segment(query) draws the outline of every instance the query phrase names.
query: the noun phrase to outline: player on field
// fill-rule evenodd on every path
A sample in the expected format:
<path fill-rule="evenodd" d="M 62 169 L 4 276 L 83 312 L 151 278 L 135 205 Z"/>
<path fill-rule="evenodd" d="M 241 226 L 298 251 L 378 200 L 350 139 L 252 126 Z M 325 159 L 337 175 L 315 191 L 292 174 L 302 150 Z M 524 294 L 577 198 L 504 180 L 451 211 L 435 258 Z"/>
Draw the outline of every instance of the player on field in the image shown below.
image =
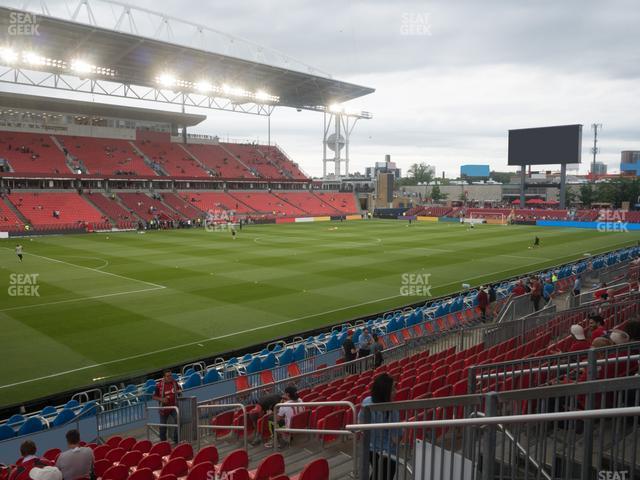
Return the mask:
<path fill-rule="evenodd" d="M 233 240 L 237 239 L 236 238 L 236 233 L 237 233 L 234 225 L 232 224 L 231 223 L 230 228 Z"/>
<path fill-rule="evenodd" d="M 534 242 L 533 244 L 533 248 L 541 246 L 540 245 L 540 240 L 538 236 L 535 236 Z"/>
<path fill-rule="evenodd" d="M 16 255 L 17 255 L 21 263 L 23 260 L 23 248 L 21 244 L 17 244 L 15 248 Z"/>

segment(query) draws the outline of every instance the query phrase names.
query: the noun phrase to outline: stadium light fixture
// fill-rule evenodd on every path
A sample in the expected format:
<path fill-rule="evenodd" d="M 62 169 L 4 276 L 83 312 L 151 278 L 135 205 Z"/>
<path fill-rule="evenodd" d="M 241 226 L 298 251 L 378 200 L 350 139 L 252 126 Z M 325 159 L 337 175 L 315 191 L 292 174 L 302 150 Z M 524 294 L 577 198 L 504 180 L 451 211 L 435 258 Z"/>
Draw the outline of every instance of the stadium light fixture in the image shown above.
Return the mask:
<path fill-rule="evenodd" d="M 164 87 L 171 87 L 175 86 L 178 82 L 176 76 L 169 72 L 162 72 L 156 79 L 159 84 Z"/>
<path fill-rule="evenodd" d="M 259 90 L 255 92 L 254 96 L 256 100 L 263 102 L 277 102 L 279 101 L 279 97 L 277 97 L 263 90 Z"/>
<path fill-rule="evenodd" d="M 214 91 L 214 86 L 209 82 L 205 80 L 201 80 L 201 81 L 196 82 L 194 86 L 197 91 L 201 93 L 209 93 L 213 91 Z"/>
<path fill-rule="evenodd" d="M 93 65 L 84 60 L 80 59 L 73 59 L 71 62 L 71 70 L 75 72 L 84 74 L 88 73 L 95 72 L 96 66 Z"/>
<path fill-rule="evenodd" d="M 14 50 L 12 48 L 6 47 L 0 49 L 0 57 L 2 61 L 6 63 L 11 64 L 17 61 L 18 57 L 18 53 Z"/>
<path fill-rule="evenodd" d="M 329 107 L 329 111 L 333 113 L 342 113 L 343 109 L 343 108 L 341 105 L 337 104 L 331 104 Z"/>
<path fill-rule="evenodd" d="M 41 66 L 46 64 L 46 58 L 37 54 L 37 53 L 30 51 L 23 53 L 23 62 L 29 65 L 37 66 Z"/>

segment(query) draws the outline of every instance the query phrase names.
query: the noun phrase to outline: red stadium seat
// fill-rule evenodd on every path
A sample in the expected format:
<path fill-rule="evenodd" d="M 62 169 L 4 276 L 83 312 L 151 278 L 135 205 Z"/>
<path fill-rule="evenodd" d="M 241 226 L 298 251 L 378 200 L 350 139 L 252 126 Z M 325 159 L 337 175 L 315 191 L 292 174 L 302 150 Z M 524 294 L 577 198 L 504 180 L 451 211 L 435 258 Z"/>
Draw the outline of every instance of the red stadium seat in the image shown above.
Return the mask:
<path fill-rule="evenodd" d="M 151 453 L 146 456 L 144 456 L 138 464 L 137 469 L 147 468 L 153 471 L 159 471 L 164 467 L 163 463 L 162 458 L 159 454 L 155 453 Z"/>
<path fill-rule="evenodd" d="M 186 460 L 193 460 L 193 449 L 190 443 L 184 442 L 175 447 L 169 456 L 169 460 L 176 458 L 182 458 Z"/>
<path fill-rule="evenodd" d="M 200 463 L 209 462 L 213 463 L 214 465 L 218 463 L 219 459 L 219 455 L 216 446 L 210 445 L 200 449 L 195 456 L 193 460 L 190 465 L 192 467 Z"/>
<path fill-rule="evenodd" d="M 119 462 L 119 464 L 126 466 L 130 468 L 137 466 L 143 457 L 143 453 L 139 451 L 135 450 L 130 451 L 126 452 Z"/>
<path fill-rule="evenodd" d="M 143 454 L 148 453 L 151 449 L 153 445 L 151 441 L 149 440 L 140 440 L 130 449 L 135 450 L 142 452 Z"/>
<path fill-rule="evenodd" d="M 274 453 L 263 459 L 255 470 L 249 472 L 250 480 L 268 480 L 281 474 L 284 474 L 285 470 L 285 464 L 284 457 L 279 453 Z"/>
<path fill-rule="evenodd" d="M 154 444 L 149 452 L 149 454 L 153 454 L 155 453 L 163 457 L 170 455 L 171 451 L 172 451 L 170 443 L 167 441 L 162 441 L 155 444 Z"/>
<path fill-rule="evenodd" d="M 229 473 L 234 470 L 242 468 L 247 469 L 249 460 L 247 452 L 243 449 L 238 449 L 229 453 L 224 459 L 221 464 L 216 466 L 216 475 L 221 476 L 225 473 Z"/>
<path fill-rule="evenodd" d="M 186 480 L 211 480 L 214 476 L 215 471 L 215 467 L 214 463 L 210 462 L 203 462 L 194 466 L 189 472 L 187 476 Z"/>
<path fill-rule="evenodd" d="M 123 465 L 114 465 L 108 468 L 101 478 L 104 480 L 126 480 L 129 475 L 129 469 Z"/>
<path fill-rule="evenodd" d="M 140 469 L 136 469 L 128 478 L 128 480 L 155 480 L 155 477 L 152 470 L 148 468 L 144 468 Z"/>
<path fill-rule="evenodd" d="M 300 474 L 291 477 L 291 480 L 329 480 L 329 465 L 327 460 L 323 458 L 312 461 L 306 465 Z"/>
<path fill-rule="evenodd" d="M 171 474 L 175 475 L 176 477 L 180 477 L 185 476 L 188 472 L 189 468 L 185 459 L 178 457 L 179 458 L 174 458 L 167 462 L 160 472 L 160 478 L 164 475 Z"/>

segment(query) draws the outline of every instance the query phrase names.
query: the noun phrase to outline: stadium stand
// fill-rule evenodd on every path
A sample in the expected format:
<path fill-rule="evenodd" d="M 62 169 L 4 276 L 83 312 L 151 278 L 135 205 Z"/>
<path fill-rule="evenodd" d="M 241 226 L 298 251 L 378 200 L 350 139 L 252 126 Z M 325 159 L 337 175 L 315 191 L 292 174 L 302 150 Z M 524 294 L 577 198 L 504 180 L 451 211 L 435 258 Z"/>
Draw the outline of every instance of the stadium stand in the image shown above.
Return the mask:
<path fill-rule="evenodd" d="M 345 214 L 356 214 L 360 212 L 360 209 L 356 203 L 356 200 L 353 194 L 348 193 L 328 192 L 314 192 L 316 196 L 329 205 Z"/>
<path fill-rule="evenodd" d="M 0 231 L 15 232 L 21 232 L 24 228 L 24 224 L 5 201 L 4 197 L 0 197 Z"/>
<path fill-rule="evenodd" d="M 204 213 L 203 211 L 195 207 L 194 204 L 187 201 L 180 196 L 173 193 L 162 193 L 160 195 L 164 203 L 180 214 L 185 218 L 194 219 L 203 217 Z"/>
<path fill-rule="evenodd" d="M 11 132 L 0 132 L 0 156 L 8 161 L 12 171 L 27 174 L 57 174 L 72 173 L 66 163 L 65 156 L 49 135 L 37 133 Z"/>
<path fill-rule="evenodd" d="M 235 156 L 218 145 L 196 144 L 189 144 L 184 147 L 207 168 L 214 171 L 216 177 L 232 179 L 245 179 L 256 178 L 256 176 L 237 160 Z"/>
<path fill-rule="evenodd" d="M 239 202 L 243 203 L 259 213 L 270 214 L 280 217 L 293 216 L 305 216 L 305 212 L 302 210 L 275 196 L 270 193 L 257 191 L 253 192 L 246 192 L 230 191 L 228 194 Z"/>
<path fill-rule="evenodd" d="M 137 152 L 135 152 L 129 141 L 124 140 L 89 137 L 67 136 L 56 136 L 59 142 L 73 158 L 73 162 L 78 162 L 80 168 L 84 173 L 102 175 L 133 176 L 156 176 L 156 172 L 147 165 Z"/>
<path fill-rule="evenodd" d="M 72 228 L 86 224 L 92 225 L 94 229 L 103 228 L 109 223 L 109 219 L 83 198 L 76 193 L 31 193 L 21 192 L 9 194 L 8 198 L 32 226 L 41 229 L 57 229 Z"/>
<path fill-rule="evenodd" d="M 340 215 L 340 214 L 347 213 L 334 208 L 330 205 L 326 203 L 312 193 L 308 192 L 275 192 L 274 195 L 285 202 L 294 206 L 312 216 Z"/>
<path fill-rule="evenodd" d="M 241 214 L 251 214 L 256 212 L 252 208 L 225 192 L 179 192 L 182 198 L 193 205 L 198 209 L 205 212 L 219 210 L 234 211 Z"/>
<path fill-rule="evenodd" d="M 157 167 L 168 175 L 174 177 L 201 178 L 211 178 L 206 170 L 189 152 L 182 148 L 181 144 L 166 142 L 158 142 L 147 140 L 144 140 L 135 142 L 136 147 Z"/>
<path fill-rule="evenodd" d="M 229 143 L 221 143 L 220 146 L 226 150 L 238 160 L 251 169 L 252 172 L 258 176 L 267 179 L 275 179 L 286 178 L 284 172 L 268 159 L 262 151 L 258 149 L 258 145 L 253 145 Z"/>
<path fill-rule="evenodd" d="M 297 180 L 308 180 L 308 178 L 302 171 L 299 166 L 295 163 L 277 146 L 272 146 L 258 145 L 258 150 L 264 154 L 266 158 L 284 173 L 285 177 Z"/>
<path fill-rule="evenodd" d="M 139 218 L 133 213 L 125 208 L 118 202 L 117 198 L 114 193 L 109 197 L 100 193 L 89 193 L 85 193 L 86 198 L 105 214 L 114 224 L 120 228 L 132 228 L 136 226 Z"/>
<path fill-rule="evenodd" d="M 157 218 L 161 220 L 172 220 L 180 218 L 180 214 L 173 211 L 159 200 L 151 197 L 143 193 L 119 193 L 118 195 L 124 205 L 132 211 L 138 216 L 146 221 L 150 221 Z"/>

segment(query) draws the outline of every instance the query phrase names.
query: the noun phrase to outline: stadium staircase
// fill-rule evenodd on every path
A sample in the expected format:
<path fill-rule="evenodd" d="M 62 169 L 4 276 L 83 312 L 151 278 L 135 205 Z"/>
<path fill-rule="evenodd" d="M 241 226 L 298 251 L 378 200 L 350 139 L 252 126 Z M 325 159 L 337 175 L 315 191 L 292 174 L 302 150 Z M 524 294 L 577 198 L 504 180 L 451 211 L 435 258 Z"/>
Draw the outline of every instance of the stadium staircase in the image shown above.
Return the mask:
<path fill-rule="evenodd" d="M 253 168 L 243 161 L 240 155 L 236 154 L 233 150 L 232 144 L 219 143 L 218 146 L 222 149 L 231 157 L 240 164 L 249 172 L 255 177 L 259 178 L 263 178 L 259 171 Z"/>
<path fill-rule="evenodd" d="M 169 176 L 169 174 L 165 168 L 160 163 L 152 161 L 136 144 L 134 141 L 130 141 L 129 144 L 136 153 L 143 159 L 145 164 L 153 171 L 158 175 L 163 176 Z"/>
<path fill-rule="evenodd" d="M 209 168 L 187 149 L 184 144 L 180 143 L 178 143 L 179 148 L 183 150 L 188 157 L 192 159 L 198 164 L 201 169 L 207 172 L 208 172 Z"/>
<path fill-rule="evenodd" d="M 18 231 L 14 228 L 18 226 L 21 231 L 24 227 L 24 226 L 29 224 L 28 220 L 24 216 L 11 202 L 7 196 L 3 195 L 0 198 L 0 217 L 4 219 L 6 216 L 7 220 L 3 225 L 7 227 L 8 231 Z"/>

